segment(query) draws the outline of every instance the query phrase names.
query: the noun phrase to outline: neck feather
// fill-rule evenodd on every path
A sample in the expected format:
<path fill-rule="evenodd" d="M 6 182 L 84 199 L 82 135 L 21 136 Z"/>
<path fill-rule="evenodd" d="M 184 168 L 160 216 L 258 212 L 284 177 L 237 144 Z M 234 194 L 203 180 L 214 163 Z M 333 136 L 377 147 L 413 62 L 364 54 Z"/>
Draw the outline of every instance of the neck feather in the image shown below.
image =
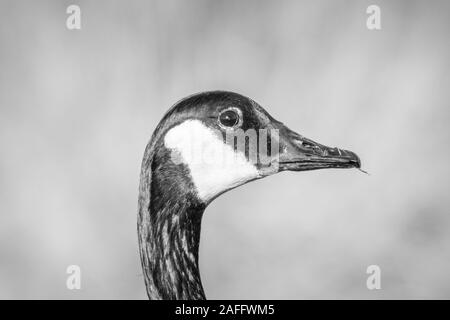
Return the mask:
<path fill-rule="evenodd" d="M 198 256 L 201 224 L 201 220 L 205 207 L 191 192 L 192 188 L 186 178 L 186 172 L 180 175 L 180 168 L 175 168 L 159 167 L 154 163 L 143 163 L 143 169 L 141 173 L 138 225 L 139 246 L 143 271 L 148 295 L 150 299 L 206 299 L 201 282 L 198 263 Z"/>

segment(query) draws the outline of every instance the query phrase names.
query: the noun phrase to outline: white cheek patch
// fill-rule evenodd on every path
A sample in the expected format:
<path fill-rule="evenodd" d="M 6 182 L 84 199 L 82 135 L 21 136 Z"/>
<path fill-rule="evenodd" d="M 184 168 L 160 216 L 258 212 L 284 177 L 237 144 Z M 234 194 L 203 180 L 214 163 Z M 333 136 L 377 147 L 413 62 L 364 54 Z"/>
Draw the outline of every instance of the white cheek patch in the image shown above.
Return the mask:
<path fill-rule="evenodd" d="M 205 126 L 201 121 L 195 120 L 187 120 L 168 131 L 164 139 L 165 147 L 172 150 L 172 155 L 178 155 L 180 160 L 188 166 L 194 184 L 198 195 L 200 199 L 206 202 L 222 192 L 242 184 L 248 181 L 259 177 L 259 173 L 256 167 L 246 159 L 245 155 L 240 152 L 236 152 L 231 146 L 224 143 L 222 137 L 218 135 L 215 131 Z M 177 161 L 176 156 L 171 159 Z"/>

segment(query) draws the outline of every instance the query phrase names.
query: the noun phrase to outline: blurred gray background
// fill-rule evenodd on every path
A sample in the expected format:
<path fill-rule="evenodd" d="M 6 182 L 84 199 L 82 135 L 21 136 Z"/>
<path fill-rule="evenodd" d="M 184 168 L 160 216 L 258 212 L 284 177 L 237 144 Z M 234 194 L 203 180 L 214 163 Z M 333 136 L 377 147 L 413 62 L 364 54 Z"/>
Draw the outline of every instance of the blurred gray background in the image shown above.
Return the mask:
<path fill-rule="evenodd" d="M 217 89 L 235 91 L 253 98 L 287 126 L 317 141 L 357 152 L 370 176 L 355 170 L 329 170 L 301 173 L 284 173 L 243 186 L 223 195 L 209 206 L 203 220 L 200 259 L 202 279 L 208 298 L 300 299 L 307 298 L 450 298 L 450 250 L 449 147 L 450 3 L 446 1 L 255 1 L 59 1 L 0 1 L 0 298 L 132 298 L 146 299 L 137 247 L 136 224 L 138 185 L 141 158 L 147 141 L 165 111 L 180 98 L 196 92 Z M 366 28 L 366 7 L 372 3 L 381 6 L 382 31 L 371 31 Z M 71 3 L 81 6 L 82 29 L 71 31 L 66 28 L 66 9 Z M 382 267 L 381 290 L 366 289 L 366 268 L 373 263 Z M 78 264 L 82 271 L 82 290 L 66 289 L 67 265 Z"/>

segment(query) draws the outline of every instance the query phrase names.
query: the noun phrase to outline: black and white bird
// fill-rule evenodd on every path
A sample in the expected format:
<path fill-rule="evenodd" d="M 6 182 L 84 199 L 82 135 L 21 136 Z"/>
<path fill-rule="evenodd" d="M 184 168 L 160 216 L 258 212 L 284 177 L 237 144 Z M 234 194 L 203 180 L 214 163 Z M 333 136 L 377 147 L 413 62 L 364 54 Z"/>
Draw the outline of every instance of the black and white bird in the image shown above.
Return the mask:
<path fill-rule="evenodd" d="M 351 151 L 327 147 L 297 134 L 272 117 L 259 105 L 251 99 L 236 93 L 221 91 L 213 91 L 192 95 L 176 103 L 166 114 L 156 128 L 145 150 L 141 169 L 139 193 L 138 236 L 141 260 L 148 297 L 152 299 L 206 299 L 199 272 L 198 254 L 202 216 L 207 205 L 222 193 L 251 181 L 284 171 L 301 171 L 328 168 L 360 168 L 361 164 L 359 157 Z M 245 142 L 241 148 L 236 147 L 236 142 L 243 134 Z M 251 157 L 256 151 L 257 157 Z"/>

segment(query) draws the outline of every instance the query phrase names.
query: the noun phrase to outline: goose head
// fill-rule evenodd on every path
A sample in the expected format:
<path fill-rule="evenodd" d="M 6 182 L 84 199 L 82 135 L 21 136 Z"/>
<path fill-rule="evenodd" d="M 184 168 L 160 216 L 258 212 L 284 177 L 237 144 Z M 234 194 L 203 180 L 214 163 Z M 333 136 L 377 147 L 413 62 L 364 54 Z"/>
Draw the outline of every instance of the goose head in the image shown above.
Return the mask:
<path fill-rule="evenodd" d="M 154 158 L 160 167 L 160 173 L 166 173 L 168 180 L 172 177 L 176 180 L 189 180 L 188 190 L 198 201 L 207 204 L 220 194 L 245 183 L 283 171 L 302 171 L 329 168 L 359 168 L 361 164 L 358 156 L 351 151 L 328 147 L 305 137 L 291 130 L 282 123 L 276 120 L 256 102 L 239 94 L 228 92 L 207 92 L 191 96 L 177 103 L 166 115 L 158 125 Z"/>

